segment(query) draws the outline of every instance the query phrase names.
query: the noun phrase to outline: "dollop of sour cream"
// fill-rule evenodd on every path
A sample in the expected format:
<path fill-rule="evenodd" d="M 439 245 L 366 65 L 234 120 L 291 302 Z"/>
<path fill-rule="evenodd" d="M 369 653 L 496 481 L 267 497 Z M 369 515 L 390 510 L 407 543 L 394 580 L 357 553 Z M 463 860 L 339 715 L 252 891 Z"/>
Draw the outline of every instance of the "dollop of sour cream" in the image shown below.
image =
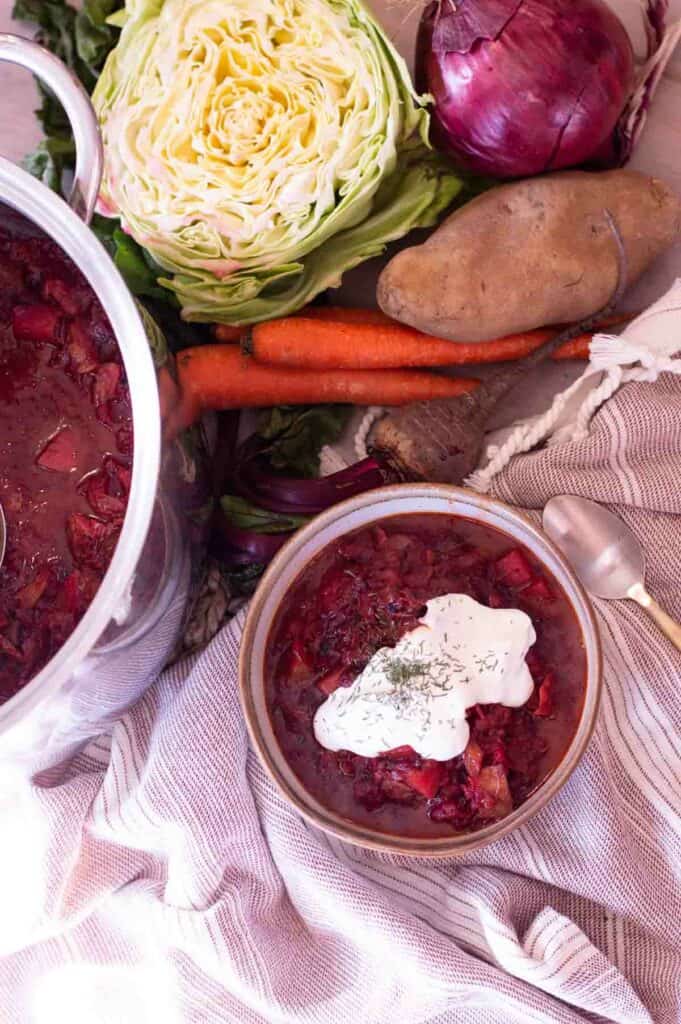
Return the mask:
<path fill-rule="evenodd" d="M 328 750 L 347 750 L 367 758 L 406 744 L 426 759 L 447 760 L 464 752 L 470 735 L 465 712 L 474 704 L 500 703 L 513 708 L 525 704 L 533 691 L 533 681 L 524 658 L 537 637 L 530 617 L 522 611 L 513 609 L 492 609 L 463 594 L 450 594 L 429 600 L 426 613 L 418 626 L 403 636 L 394 648 L 380 648 L 350 687 L 340 687 L 318 708 L 314 721 L 315 739 Z"/>

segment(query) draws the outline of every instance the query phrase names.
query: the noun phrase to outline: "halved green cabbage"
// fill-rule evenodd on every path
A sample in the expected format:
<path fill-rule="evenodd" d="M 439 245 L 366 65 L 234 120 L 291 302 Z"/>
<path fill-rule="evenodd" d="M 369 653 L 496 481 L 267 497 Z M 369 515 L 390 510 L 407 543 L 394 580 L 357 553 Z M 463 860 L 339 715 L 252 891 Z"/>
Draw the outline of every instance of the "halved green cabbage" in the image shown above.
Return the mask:
<path fill-rule="evenodd" d="M 407 67 L 359 0 L 127 0 L 120 40 L 108 59 L 93 96 L 107 153 L 101 203 L 169 274 L 160 282 L 177 294 L 186 319 L 247 323 L 293 312 L 322 290 L 340 283 L 342 272 L 381 252 L 385 244 L 415 227 L 432 225 L 462 187 L 458 176 L 427 147 L 428 113 L 412 88 Z"/>

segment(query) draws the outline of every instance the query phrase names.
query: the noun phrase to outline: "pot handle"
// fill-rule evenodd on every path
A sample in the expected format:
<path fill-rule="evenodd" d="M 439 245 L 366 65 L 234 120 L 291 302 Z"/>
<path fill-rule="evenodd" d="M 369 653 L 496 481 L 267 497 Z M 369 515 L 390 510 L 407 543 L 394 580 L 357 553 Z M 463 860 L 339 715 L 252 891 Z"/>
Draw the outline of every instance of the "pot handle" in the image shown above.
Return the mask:
<path fill-rule="evenodd" d="M 9 62 L 28 69 L 55 94 L 64 108 L 72 128 L 76 151 L 76 167 L 69 205 L 86 224 L 91 221 L 99 191 L 103 168 L 103 149 L 96 116 L 86 91 L 72 73 L 60 60 L 36 43 L 12 34 L 0 33 L 0 62 Z"/>

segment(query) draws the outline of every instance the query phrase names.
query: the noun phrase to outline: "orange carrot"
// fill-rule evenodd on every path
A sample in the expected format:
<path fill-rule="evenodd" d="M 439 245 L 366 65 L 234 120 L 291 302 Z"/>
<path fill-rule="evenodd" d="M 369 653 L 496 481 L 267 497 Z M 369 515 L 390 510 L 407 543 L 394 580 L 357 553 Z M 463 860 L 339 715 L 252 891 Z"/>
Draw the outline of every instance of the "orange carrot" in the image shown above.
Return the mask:
<path fill-rule="evenodd" d="M 306 306 L 293 316 L 300 318 L 352 324 L 365 324 L 405 326 L 378 309 L 335 306 Z M 513 354 L 503 357 L 510 359 L 520 358 L 531 351 L 554 333 L 565 329 L 568 325 L 564 324 L 547 328 L 531 330 L 499 339 L 476 343 L 461 343 L 448 340 L 448 344 L 460 346 L 470 350 L 471 355 L 475 356 L 479 347 L 480 352 L 486 351 L 490 344 L 500 345 L 500 351 L 517 350 L 517 355 Z M 593 336 L 586 334 L 560 347 L 559 352 L 565 352 L 565 355 L 555 354 L 554 359 L 583 358 L 579 355 L 566 353 L 588 352 L 588 346 L 584 343 Z M 599 329 L 623 324 L 634 318 L 639 313 L 623 313 L 604 318 L 599 325 Z M 468 362 L 502 361 L 485 357 L 480 359 L 472 358 Z M 420 337 L 438 341 L 443 340 L 417 332 Z M 249 328 L 240 328 L 244 333 Z M 522 340 L 530 338 L 530 342 Z"/>
<path fill-rule="evenodd" d="M 398 405 L 420 400 L 451 397 L 474 390 L 478 380 L 446 377 L 428 373 L 403 370 L 352 370 L 334 373 L 320 373 L 283 367 L 261 365 L 232 345 L 205 345 L 181 351 L 176 358 L 181 397 L 177 412 L 173 418 L 172 431 L 176 432 L 197 419 L 203 411 L 287 404 L 330 403 Z"/>
<path fill-rule="evenodd" d="M 231 343 L 240 341 L 247 328 L 243 327 L 225 324 L 217 324 L 213 326 L 213 335 L 218 342 L 225 343 Z"/>
<path fill-rule="evenodd" d="M 353 310 L 354 321 L 303 316 L 275 320 L 254 325 L 241 341 L 245 352 L 253 355 L 258 362 L 310 370 L 377 369 L 448 366 L 488 363 L 519 359 L 533 351 L 556 333 L 557 327 L 539 329 L 485 342 L 461 343 L 436 338 L 388 319 L 371 323 L 359 320 L 359 315 L 365 315 L 373 311 Z M 555 359 L 586 358 L 591 335 L 584 335 L 558 349 Z M 603 326 L 620 323 L 629 317 L 617 317 L 604 322 Z"/>
<path fill-rule="evenodd" d="M 307 306 L 294 315 L 302 318 L 345 323 L 384 324 L 396 324 L 397 322 L 379 309 L 335 306 Z"/>
<path fill-rule="evenodd" d="M 583 334 L 572 340 L 564 343 L 553 355 L 553 359 L 557 361 L 565 361 L 573 359 L 582 360 L 587 360 L 589 357 L 590 344 L 594 334 Z"/>
<path fill-rule="evenodd" d="M 260 362 L 311 370 L 328 370 L 355 369 L 372 370 L 411 367 L 446 366 L 469 362 L 469 347 L 431 337 L 410 327 L 395 322 L 373 323 L 319 319 L 298 317 L 280 319 L 254 325 L 242 343 L 245 350 Z M 474 348 L 482 350 L 492 343 Z"/>
<path fill-rule="evenodd" d="M 167 365 L 163 365 L 158 371 L 157 375 L 161 418 L 165 421 L 178 401 L 179 389 Z"/>
<path fill-rule="evenodd" d="M 344 323 L 382 324 L 396 324 L 394 320 L 380 310 L 365 308 L 332 306 L 308 306 L 293 315 L 296 319 L 301 318 Z M 215 324 L 213 328 L 213 334 L 217 342 L 226 343 L 231 343 L 240 341 L 250 328 L 224 324 Z"/>

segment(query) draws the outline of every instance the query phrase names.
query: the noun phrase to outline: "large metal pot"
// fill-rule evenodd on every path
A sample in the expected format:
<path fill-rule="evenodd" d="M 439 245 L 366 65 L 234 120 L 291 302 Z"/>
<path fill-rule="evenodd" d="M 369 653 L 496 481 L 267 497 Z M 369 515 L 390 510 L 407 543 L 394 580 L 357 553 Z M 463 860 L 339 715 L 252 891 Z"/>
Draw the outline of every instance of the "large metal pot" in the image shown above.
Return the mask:
<path fill-rule="evenodd" d="M 0 763 L 32 771 L 54 764 L 101 731 L 141 695 L 177 645 L 191 586 L 194 536 L 188 522 L 187 508 L 201 503 L 195 465 L 178 446 L 162 447 L 160 411 L 154 363 L 140 312 L 115 266 L 89 227 L 99 189 L 103 159 L 97 122 L 86 92 L 60 61 L 31 41 L 0 33 L 0 58 L 31 70 L 58 96 L 71 121 L 77 152 L 77 164 L 71 198 L 68 204 L 17 166 L 0 158 L 0 203 L 19 212 L 59 244 L 87 278 L 110 319 L 123 359 L 131 393 L 135 442 L 132 481 L 128 508 L 117 549 L 96 598 L 73 634 L 40 673 L 0 709 Z"/>

